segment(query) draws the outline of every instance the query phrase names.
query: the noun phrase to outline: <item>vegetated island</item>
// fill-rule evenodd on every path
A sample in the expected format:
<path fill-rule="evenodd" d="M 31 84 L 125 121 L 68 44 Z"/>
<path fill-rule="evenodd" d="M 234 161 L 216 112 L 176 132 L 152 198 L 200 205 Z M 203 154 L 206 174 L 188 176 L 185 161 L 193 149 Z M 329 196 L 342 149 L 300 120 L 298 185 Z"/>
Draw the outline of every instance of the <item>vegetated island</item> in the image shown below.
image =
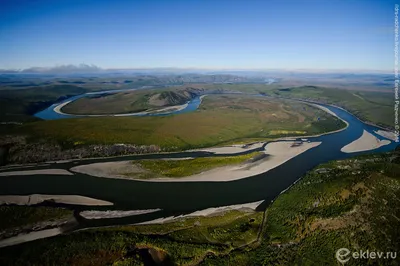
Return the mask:
<path fill-rule="evenodd" d="M 152 182 L 216 182 L 237 180 L 250 177 L 259 174 L 264 173 L 280 165 L 298 155 L 321 144 L 321 142 L 293 141 L 289 141 L 269 142 L 262 151 L 258 151 L 242 155 L 230 156 L 218 156 L 199 158 L 191 158 L 148 160 L 135 160 L 135 161 L 95 163 L 71 168 L 71 172 L 77 172 L 99 177 L 128 179 Z M 223 147 L 214 149 L 225 149 Z"/>

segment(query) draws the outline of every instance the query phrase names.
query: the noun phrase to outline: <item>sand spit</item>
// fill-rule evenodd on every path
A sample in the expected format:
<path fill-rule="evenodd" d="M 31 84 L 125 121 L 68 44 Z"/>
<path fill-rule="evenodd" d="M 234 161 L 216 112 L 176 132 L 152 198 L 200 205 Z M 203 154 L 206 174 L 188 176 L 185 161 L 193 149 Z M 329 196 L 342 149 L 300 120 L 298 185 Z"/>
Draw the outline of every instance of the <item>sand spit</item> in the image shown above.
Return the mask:
<path fill-rule="evenodd" d="M 18 171 L 0 172 L 0 176 L 15 176 L 34 175 L 73 175 L 73 173 L 63 169 L 45 169 L 41 170 L 34 170 Z"/>
<path fill-rule="evenodd" d="M 73 101 L 68 101 L 66 102 L 65 102 L 57 106 L 53 109 L 54 111 L 55 112 L 59 114 L 65 115 L 69 115 L 68 114 L 61 111 L 62 108 L 68 104 L 72 102 Z"/>
<path fill-rule="evenodd" d="M 153 220 L 135 224 L 136 225 L 157 224 L 162 224 L 166 222 L 172 222 L 179 219 L 184 218 L 204 216 L 208 216 L 212 215 L 221 214 L 227 211 L 234 210 L 250 211 L 254 211 L 264 200 L 259 201 L 250 203 L 233 205 L 206 209 L 194 212 L 187 215 L 173 216 L 161 218 Z"/>
<path fill-rule="evenodd" d="M 268 143 L 265 148 L 265 152 L 268 156 L 262 159 L 256 161 L 234 166 L 229 166 L 221 167 L 210 170 L 191 176 L 180 178 L 158 178 L 141 180 L 137 179 L 138 181 L 149 182 L 226 182 L 246 178 L 266 172 L 284 163 L 294 157 L 304 152 L 321 144 L 321 142 L 304 142 L 289 141 L 285 142 L 276 142 Z"/>
<path fill-rule="evenodd" d="M 393 132 L 384 130 L 376 130 L 378 131 L 373 131 L 377 134 L 381 136 L 391 140 L 396 141 L 398 140 L 399 136 L 397 136 L 397 134 Z"/>
<path fill-rule="evenodd" d="M 306 104 L 308 104 L 318 108 L 325 111 L 326 112 L 340 119 L 335 113 L 326 107 L 318 104 L 308 103 Z"/>
<path fill-rule="evenodd" d="M 123 161 L 119 162 L 114 162 L 94 163 L 86 165 L 77 166 L 70 169 L 71 171 L 99 177 L 112 178 L 130 179 L 129 175 L 124 175 L 124 173 L 128 173 L 132 176 L 135 174 L 139 174 L 145 172 L 145 171 L 129 161 Z"/>
<path fill-rule="evenodd" d="M 77 195 L 53 195 L 35 194 L 30 195 L 0 195 L 0 205 L 5 204 L 28 205 L 33 205 L 41 203 L 45 201 L 51 201 L 56 203 L 76 205 L 97 206 L 109 206 L 113 205 L 113 203 L 106 201 L 101 200 Z"/>
<path fill-rule="evenodd" d="M 0 241 L 0 247 L 3 247 L 15 245 L 35 240 L 49 237 L 58 235 L 62 233 L 62 232 L 59 228 L 55 228 L 53 229 L 49 229 L 38 231 L 31 232 L 27 234 L 23 234 L 9 238 Z"/>
<path fill-rule="evenodd" d="M 264 142 L 257 142 L 257 143 L 238 145 L 234 145 L 219 147 L 204 149 L 190 150 L 188 151 L 203 152 L 210 152 L 216 154 L 232 154 L 239 153 L 243 152 L 260 148 L 266 143 Z"/>
<path fill-rule="evenodd" d="M 146 210 L 134 210 L 124 211 L 118 210 L 98 211 L 94 210 L 90 211 L 83 211 L 79 214 L 86 219 L 101 219 L 114 218 L 118 218 L 138 215 L 151 213 L 163 210 L 161 209 L 150 209 Z"/>
<path fill-rule="evenodd" d="M 364 130 L 362 136 L 356 140 L 348 144 L 341 148 L 341 151 L 345 153 L 353 153 L 357 152 L 373 150 L 391 143 L 391 141 L 387 140 L 380 140 L 376 137 L 370 133 L 368 131 Z"/>
<path fill-rule="evenodd" d="M 207 216 L 227 211 L 232 210 L 256 210 L 257 207 L 265 201 L 263 200 L 260 201 L 243 204 L 239 204 L 221 207 L 209 208 L 191 213 L 192 214 L 187 215 L 187 217 L 206 216 Z"/>

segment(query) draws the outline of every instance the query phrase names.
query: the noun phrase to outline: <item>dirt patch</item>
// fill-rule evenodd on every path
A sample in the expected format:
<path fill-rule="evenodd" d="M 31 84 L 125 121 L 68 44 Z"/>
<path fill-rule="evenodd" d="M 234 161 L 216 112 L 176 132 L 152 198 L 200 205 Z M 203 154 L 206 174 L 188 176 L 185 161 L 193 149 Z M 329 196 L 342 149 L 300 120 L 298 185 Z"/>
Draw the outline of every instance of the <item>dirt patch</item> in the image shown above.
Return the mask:
<path fill-rule="evenodd" d="M 351 216 L 347 216 L 343 217 L 334 218 L 326 219 L 318 219 L 313 222 L 310 226 L 311 231 L 314 231 L 318 229 L 325 230 L 336 230 L 342 228 L 344 228 L 350 226 L 356 226 L 357 224 L 356 220 Z"/>
<path fill-rule="evenodd" d="M 349 190 L 345 189 L 341 191 L 340 195 L 343 200 L 344 200 L 348 199 L 351 194 L 351 192 Z"/>

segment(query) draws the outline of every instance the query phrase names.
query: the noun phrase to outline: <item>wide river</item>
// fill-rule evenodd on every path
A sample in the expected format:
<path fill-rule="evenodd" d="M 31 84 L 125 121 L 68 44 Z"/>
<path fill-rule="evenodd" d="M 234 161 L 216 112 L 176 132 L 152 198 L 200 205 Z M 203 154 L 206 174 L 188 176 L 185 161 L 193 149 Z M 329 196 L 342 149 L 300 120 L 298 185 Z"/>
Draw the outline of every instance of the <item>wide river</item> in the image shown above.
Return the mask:
<path fill-rule="evenodd" d="M 365 124 L 349 113 L 339 108 L 324 105 L 338 116 L 350 124 L 347 128 L 339 132 L 316 137 L 307 138 L 312 141 L 321 141 L 322 144 L 305 152 L 275 168 L 267 172 L 244 179 L 226 182 L 147 182 L 96 177 L 77 173 L 73 175 L 42 175 L 20 176 L 5 176 L 0 178 L 0 195 L 56 194 L 75 195 L 80 195 L 113 202 L 115 206 L 109 207 L 80 207 L 72 206 L 76 209 L 96 209 L 101 210 L 110 209 L 125 210 L 162 209 L 162 211 L 123 218 L 90 220 L 81 219 L 80 227 L 87 227 L 135 223 L 173 215 L 185 214 L 208 208 L 253 202 L 265 200 L 262 207 L 266 207 L 273 199 L 308 171 L 320 163 L 361 154 L 364 152 L 348 154 L 339 151 L 342 147 L 357 139 L 363 134 L 364 129 L 380 139 L 386 139 L 374 133 L 378 128 Z M 30 167 L 20 170 L 57 168 L 68 169 L 74 166 L 100 162 L 134 160 L 146 158 L 169 158 L 209 156 L 209 154 L 201 152 L 182 152 L 170 154 L 160 154 L 84 160 Z M 52 111 L 56 105 L 36 115 L 46 119 L 57 119 Z M 372 152 L 380 152 L 394 150 L 398 143 L 392 141 L 390 145 L 382 146 Z M 199 104 L 196 99 L 191 106 L 197 108 Z"/>

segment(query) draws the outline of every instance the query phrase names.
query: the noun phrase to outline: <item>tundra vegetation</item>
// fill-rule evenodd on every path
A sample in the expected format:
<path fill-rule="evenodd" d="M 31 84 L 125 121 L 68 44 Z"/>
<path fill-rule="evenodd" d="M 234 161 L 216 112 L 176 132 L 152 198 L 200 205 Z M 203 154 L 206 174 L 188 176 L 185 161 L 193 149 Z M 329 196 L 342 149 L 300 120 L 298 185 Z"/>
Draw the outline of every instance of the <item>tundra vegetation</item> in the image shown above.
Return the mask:
<path fill-rule="evenodd" d="M 100 117 L 65 119 L 34 122 L 18 126 L 12 130 L 12 135 L 20 135 L 23 140 L 10 143 L 11 147 L 8 152 L 9 161 L 16 162 L 31 162 L 44 161 L 48 159 L 45 154 L 52 154 L 53 158 L 66 159 L 89 157 L 117 155 L 135 153 L 161 151 L 176 151 L 220 145 L 229 142 L 259 139 L 275 139 L 281 137 L 319 134 L 339 129 L 345 127 L 344 122 L 317 108 L 305 104 L 287 100 L 239 95 L 210 95 L 205 97 L 198 110 L 184 114 L 156 117 Z"/>
<path fill-rule="evenodd" d="M 261 94 L 269 96 L 313 100 L 338 105 L 348 110 L 363 120 L 391 128 L 394 120 L 393 101 L 391 94 L 383 92 L 347 90 L 320 86 L 290 86 L 284 82 L 267 85 L 254 83 L 240 84 L 199 84 L 194 81 L 207 77 L 201 76 L 186 76 L 181 79 L 192 83 L 180 83 L 178 79 L 170 77 L 163 86 L 159 82 L 164 79 L 154 79 L 146 77 L 122 80 L 112 77 L 67 80 L 59 79 L 22 83 L 7 81 L 0 92 L 1 112 L 0 137 L 0 163 L 21 163 L 103 156 L 112 156 L 163 151 L 173 151 L 210 146 L 274 139 L 284 136 L 294 136 L 318 134 L 345 127 L 341 121 L 312 107 L 279 99 L 269 99 L 239 95 L 213 95 L 217 93 L 238 93 Z M 141 81 L 155 87 L 136 91 L 104 94 L 81 99 L 65 106 L 66 110 L 72 112 L 122 112 L 155 109 L 183 103 L 197 95 L 209 94 L 203 101 L 198 110 L 190 113 L 163 117 L 99 117 L 66 119 L 55 121 L 39 121 L 33 114 L 55 102 L 65 99 L 69 96 L 107 89 L 139 88 Z M 214 76 L 216 80 L 229 81 L 232 76 Z M 21 89 L 4 87 L 8 84 Z"/>
<path fill-rule="evenodd" d="M 167 265 L 292 265 L 300 264 L 311 265 L 338 265 L 334 257 L 336 250 L 343 247 L 354 250 L 399 251 L 399 223 L 400 211 L 398 203 L 400 199 L 400 152 L 395 152 L 377 154 L 330 162 L 320 165 L 308 173 L 297 183 L 271 203 L 264 212 L 255 212 L 239 210 L 226 211 L 217 215 L 202 217 L 186 217 L 162 224 L 132 225 L 87 230 L 0 249 L 0 264 L 5 265 L 18 265 L 28 262 L 32 265 L 140 265 L 144 263 L 163 262 Z M 399 258 L 379 260 L 380 265 L 397 265 Z M 358 265 L 359 261 L 350 259 L 348 265 Z"/>
<path fill-rule="evenodd" d="M 241 77 L 232 75 L 211 75 L 187 74 L 183 75 L 167 75 L 163 76 L 145 75 L 126 77 L 117 77 L 110 75 L 95 75 L 91 77 L 64 77 L 3 75 L 0 79 L 0 122 L 22 123 L 39 120 L 32 115 L 56 102 L 65 99 L 69 96 L 77 95 L 88 92 L 122 89 L 137 89 L 149 95 L 161 92 L 165 93 L 185 90 L 189 88 L 201 89 L 212 93 L 219 92 L 229 92 L 260 93 L 270 95 L 280 95 L 286 97 L 299 96 L 311 99 L 325 101 L 338 104 L 352 112 L 357 113 L 359 117 L 374 123 L 380 123 L 389 127 L 393 127 L 393 101 L 390 79 L 386 79 L 382 76 L 366 76 L 349 75 L 341 77 L 329 78 L 320 76 L 317 79 L 282 75 L 283 78 L 276 78 L 277 83 L 266 84 L 262 78 Z M 90 108 L 86 111 L 102 112 L 99 103 L 105 108 L 120 108 L 116 112 L 129 110 L 133 111 L 148 107 L 148 97 L 143 97 L 144 101 L 137 101 L 135 94 L 127 93 L 111 93 L 106 97 L 101 97 L 94 99 L 85 98 L 65 107 L 66 112 L 70 107 L 76 112 L 80 112 L 78 108 L 71 107 Z M 84 103 L 92 103 L 93 107 L 84 105 Z M 114 104 L 122 100 L 122 106 Z M 4 130 L 5 125 L 1 125 L 0 130 Z M 128 98 L 124 101 L 123 96 Z"/>
<path fill-rule="evenodd" d="M 34 136 L 43 136 L 53 139 L 73 142 L 110 144 L 119 143 L 129 143 L 143 145 L 158 145 L 164 148 L 177 148 L 184 149 L 213 146 L 221 142 L 249 137 L 279 137 L 291 135 L 312 134 L 325 132 L 343 127 L 338 119 L 316 108 L 304 104 L 280 100 L 241 96 L 228 96 L 214 95 L 203 99 L 203 103 L 197 111 L 183 114 L 159 117 L 109 117 L 69 119 L 46 121 L 35 123 L 20 127 L 22 131 L 30 133 Z M 73 125 L 74 131 L 66 130 Z"/>

